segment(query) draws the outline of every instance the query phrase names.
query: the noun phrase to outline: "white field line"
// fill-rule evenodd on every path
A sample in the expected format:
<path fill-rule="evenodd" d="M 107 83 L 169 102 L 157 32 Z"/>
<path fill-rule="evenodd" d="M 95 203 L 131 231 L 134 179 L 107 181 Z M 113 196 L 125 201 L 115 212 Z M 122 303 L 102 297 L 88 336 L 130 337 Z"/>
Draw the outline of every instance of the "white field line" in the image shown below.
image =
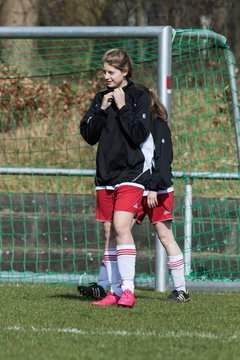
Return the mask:
<path fill-rule="evenodd" d="M 118 336 L 126 337 L 130 336 L 143 337 L 171 338 L 198 338 L 214 340 L 222 340 L 227 342 L 231 342 L 240 339 L 240 333 L 236 333 L 229 336 L 225 334 L 216 334 L 209 332 L 204 333 L 202 332 L 178 331 L 154 332 L 146 332 L 138 331 L 132 332 L 123 330 L 101 331 L 90 331 L 77 328 L 39 328 L 32 326 L 28 327 L 14 326 L 9 326 L 4 329 L 7 331 L 16 331 L 22 332 L 31 330 L 32 332 L 43 333 L 62 333 L 79 335 L 86 336 Z"/>

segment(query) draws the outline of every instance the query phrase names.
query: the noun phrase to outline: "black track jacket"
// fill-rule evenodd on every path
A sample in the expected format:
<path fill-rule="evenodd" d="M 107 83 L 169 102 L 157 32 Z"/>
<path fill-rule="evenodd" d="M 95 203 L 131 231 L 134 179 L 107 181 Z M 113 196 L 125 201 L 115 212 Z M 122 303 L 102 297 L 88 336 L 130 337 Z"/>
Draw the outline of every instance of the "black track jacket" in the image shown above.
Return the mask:
<path fill-rule="evenodd" d="M 96 186 L 113 186 L 125 182 L 132 182 L 140 184 L 144 186 L 149 180 L 152 159 L 154 148 L 152 137 L 150 133 L 150 99 L 148 93 L 135 87 L 134 83 L 130 79 L 127 84 L 123 89 L 125 93 L 126 104 L 119 111 L 114 101 L 106 113 L 101 108 L 102 100 L 104 95 L 113 89 L 108 89 L 104 91 L 97 93 L 90 107 L 83 118 L 80 122 L 80 132 L 85 141 L 91 145 L 98 143 L 96 162 L 96 175 L 95 182 Z M 145 155 L 143 148 L 147 148 Z"/>
<path fill-rule="evenodd" d="M 162 119 L 159 116 L 158 118 L 151 120 L 150 130 L 154 140 L 155 149 L 154 154 L 154 163 L 152 175 L 149 179 L 150 180 L 146 187 L 150 190 L 156 191 L 166 189 L 170 187 L 173 184 L 172 179 L 172 172 L 171 165 L 173 158 L 173 150 L 172 146 L 171 133 L 168 124 Z"/>

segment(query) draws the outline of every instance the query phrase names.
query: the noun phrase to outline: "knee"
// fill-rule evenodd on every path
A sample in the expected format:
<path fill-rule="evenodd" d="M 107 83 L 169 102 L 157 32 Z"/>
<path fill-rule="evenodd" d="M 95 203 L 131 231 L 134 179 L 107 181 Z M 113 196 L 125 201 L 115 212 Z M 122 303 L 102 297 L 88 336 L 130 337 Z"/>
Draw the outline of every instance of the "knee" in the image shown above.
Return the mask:
<path fill-rule="evenodd" d="M 105 240 L 106 244 L 108 244 L 110 240 L 114 239 L 115 238 L 115 234 L 112 224 L 113 223 L 107 222 L 105 223 L 104 224 L 104 232 Z"/>
<path fill-rule="evenodd" d="M 168 238 L 164 232 L 158 232 L 157 234 L 160 241 L 165 248 L 167 247 L 167 246 L 171 241 L 172 240 Z"/>
<path fill-rule="evenodd" d="M 120 224 L 116 223 L 115 225 L 114 223 L 114 227 L 116 236 L 122 236 L 127 232 L 125 227 L 124 227 Z"/>
<path fill-rule="evenodd" d="M 157 227 L 156 225 L 155 230 L 156 232 L 158 237 L 161 241 L 162 242 L 166 242 L 169 236 L 169 232 L 167 231 L 166 230 L 164 227 L 161 226 Z"/>
<path fill-rule="evenodd" d="M 127 236 L 127 235 L 131 234 L 131 230 L 133 218 L 133 215 L 129 213 L 116 212 L 114 215 L 113 222 L 113 226 L 115 233 L 117 237 Z"/>
<path fill-rule="evenodd" d="M 115 223 L 114 221 L 114 229 L 116 236 L 120 237 L 125 235 L 129 233 L 130 231 L 131 233 L 131 228 L 128 223 L 120 221 L 116 221 Z"/>
<path fill-rule="evenodd" d="M 167 222 L 166 223 L 162 222 L 164 223 L 159 223 L 155 225 L 155 229 L 159 239 L 164 247 L 168 246 L 170 244 L 175 243 L 175 241 L 173 233 L 171 226 L 172 225 Z"/>

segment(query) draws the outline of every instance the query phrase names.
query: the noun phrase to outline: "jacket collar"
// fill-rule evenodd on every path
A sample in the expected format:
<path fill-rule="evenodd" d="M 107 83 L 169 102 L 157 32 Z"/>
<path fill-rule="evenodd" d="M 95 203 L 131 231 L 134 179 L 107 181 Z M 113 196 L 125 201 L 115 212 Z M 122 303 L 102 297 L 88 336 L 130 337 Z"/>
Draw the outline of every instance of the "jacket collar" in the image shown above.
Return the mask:
<path fill-rule="evenodd" d="M 122 88 L 124 91 L 131 86 L 134 85 L 133 81 L 131 79 L 127 78 L 126 81 L 127 79 L 127 84 Z M 109 92 L 112 91 L 112 88 L 107 87 L 107 91 Z"/>

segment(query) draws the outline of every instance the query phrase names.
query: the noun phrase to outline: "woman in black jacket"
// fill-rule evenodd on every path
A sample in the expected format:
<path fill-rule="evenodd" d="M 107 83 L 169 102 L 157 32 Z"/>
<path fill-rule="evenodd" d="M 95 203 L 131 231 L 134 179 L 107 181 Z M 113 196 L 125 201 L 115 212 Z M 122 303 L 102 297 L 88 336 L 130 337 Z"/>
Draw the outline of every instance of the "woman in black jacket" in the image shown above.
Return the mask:
<path fill-rule="evenodd" d="M 80 123 L 80 132 L 84 139 L 91 145 L 98 143 L 96 162 L 96 176 L 95 181 L 97 193 L 96 219 L 104 223 L 106 237 L 105 262 L 111 287 L 110 292 L 105 298 L 100 301 L 93 302 L 94 305 L 107 306 L 116 304 L 132 308 L 135 302 L 134 291 L 135 264 L 136 258 L 136 249 L 131 231 L 133 220 L 140 206 L 145 185 L 148 181 L 151 170 L 154 146 L 152 136 L 150 132 L 150 96 L 145 90 L 137 88 L 131 80 L 132 70 L 132 62 L 128 55 L 120 49 L 111 49 L 105 53 L 102 60 L 104 77 L 107 87 L 104 91 L 97 93 L 89 109 Z"/>
<path fill-rule="evenodd" d="M 154 140 L 155 149 L 154 152 L 154 160 L 152 172 L 147 188 L 148 190 L 144 192 L 142 203 L 142 207 L 138 212 L 138 223 L 141 223 L 147 213 L 150 221 L 154 226 L 159 239 L 167 252 L 168 260 L 168 267 L 173 279 L 174 289 L 167 299 L 182 302 L 186 302 L 190 300 L 189 292 L 186 289 L 184 273 L 184 260 L 183 255 L 174 237 L 172 226 L 172 212 L 174 192 L 172 180 L 172 172 L 171 165 L 173 158 L 173 150 L 172 146 L 171 133 L 167 123 L 167 112 L 157 95 L 153 90 L 149 89 L 151 101 L 151 121 L 150 130 Z"/>
<path fill-rule="evenodd" d="M 172 212 L 174 192 L 172 180 L 172 171 L 171 166 L 173 158 L 173 150 L 172 146 L 171 133 L 167 123 L 167 112 L 156 93 L 150 89 L 149 90 L 142 85 L 137 85 L 137 87 L 149 93 L 151 102 L 151 115 L 150 130 L 154 140 L 154 155 L 152 173 L 146 186 L 148 190 L 145 190 L 141 205 L 136 215 L 137 221 L 140 225 L 147 214 L 150 221 L 153 225 L 159 238 L 167 253 L 169 270 L 173 280 L 174 288 L 168 299 L 179 302 L 186 302 L 191 300 L 185 284 L 183 255 L 174 237 L 172 229 Z M 99 274 L 99 281 L 88 286 L 79 286 L 78 289 L 81 294 L 88 297 L 99 298 L 106 296 L 104 289 L 102 285 L 108 283 L 107 273 L 102 269 Z"/>

